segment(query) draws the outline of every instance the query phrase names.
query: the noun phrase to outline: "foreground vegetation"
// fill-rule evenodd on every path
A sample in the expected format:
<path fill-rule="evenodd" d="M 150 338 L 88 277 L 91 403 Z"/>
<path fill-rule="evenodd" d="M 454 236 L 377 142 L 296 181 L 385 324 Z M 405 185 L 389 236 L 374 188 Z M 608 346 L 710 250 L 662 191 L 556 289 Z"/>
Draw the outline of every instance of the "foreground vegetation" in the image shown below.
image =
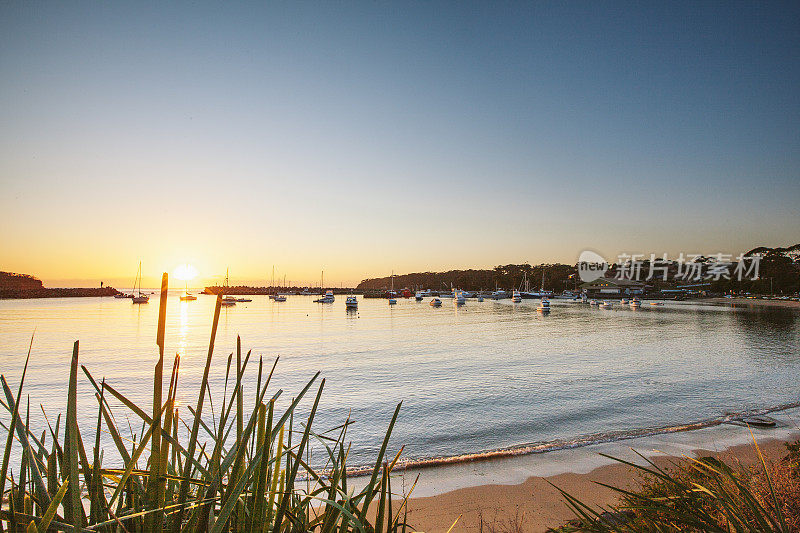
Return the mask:
<path fill-rule="evenodd" d="M 228 360 L 225 390 L 218 414 L 209 425 L 202 413 L 211 400 L 208 382 L 220 310 L 220 295 L 217 300 L 204 374 L 195 406 L 183 413 L 176 404 L 180 358 L 174 357 L 166 396 L 163 392 L 167 274 L 162 279 L 157 340 L 159 358 L 154 368 L 152 406 L 138 406 L 107 382 L 95 379 L 87 368 L 79 365 L 79 343 L 74 344 L 66 403 L 66 416 L 49 414 L 42 405 L 48 428 L 37 436 L 30 426 L 30 401 L 22 405 L 26 364 L 15 396 L 4 375 L 1 379 L 5 400 L 1 402 L 11 415 L 10 423 L 3 423 L 4 448 L 0 476 L 0 530 L 35 532 L 64 531 L 150 532 L 155 531 L 251 532 L 338 531 L 387 532 L 406 531 L 406 499 L 392 507 L 391 473 L 400 455 L 387 456 L 388 441 L 401 405 L 396 408 L 370 475 L 357 491 L 348 477 L 346 440 L 349 421 L 328 432 L 316 434 L 312 427 L 325 382 L 314 376 L 283 412 L 275 409 L 280 390 L 267 394 L 277 359 L 270 369 L 259 359 L 255 403 L 246 407 L 243 397 L 243 376 L 251 354 L 242 354 L 240 341 Z M 78 426 L 77 395 L 79 368 L 94 390 L 97 404 L 95 434 L 83 436 Z M 141 422 L 141 431 L 130 430 L 130 438 L 120 427 L 121 412 L 113 413 L 110 400 Z M 313 405 L 305 421 L 294 420 L 295 408 L 308 392 L 315 389 Z M 326 454 L 326 465 L 315 471 L 307 460 L 313 440 Z M 112 438 L 116 449 L 111 453 L 100 448 L 100 437 L 104 432 Z M 119 467 L 103 466 L 109 455 L 119 456 Z M 19 450 L 20 461 L 11 467 L 12 448 Z"/>
<path fill-rule="evenodd" d="M 605 485 L 620 494 L 620 505 L 606 509 L 594 509 L 565 492 L 560 491 L 578 518 L 552 532 L 561 533 L 584 532 L 657 532 L 666 531 L 717 532 L 721 533 L 763 531 L 787 533 L 800 531 L 800 441 L 787 445 L 788 453 L 781 462 L 767 463 L 758 449 L 760 464 L 756 467 L 732 466 L 713 457 L 695 458 L 663 470 L 650 461 L 643 466 L 615 459 L 636 469 L 641 475 L 641 489 L 633 491 Z"/>

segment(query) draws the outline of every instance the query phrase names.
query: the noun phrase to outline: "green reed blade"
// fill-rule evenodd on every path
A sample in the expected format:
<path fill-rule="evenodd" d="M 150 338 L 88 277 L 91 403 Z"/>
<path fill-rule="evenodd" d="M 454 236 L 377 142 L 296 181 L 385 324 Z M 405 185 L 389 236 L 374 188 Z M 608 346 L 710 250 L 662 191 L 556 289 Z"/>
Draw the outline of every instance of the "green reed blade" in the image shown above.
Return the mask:
<path fill-rule="evenodd" d="M 67 490 L 69 483 L 68 479 L 63 482 L 47 508 L 39 524 L 37 529 L 40 533 L 44 533 L 49 529 L 58 508 Z"/>
<path fill-rule="evenodd" d="M 375 493 L 375 487 L 380 470 L 393 428 L 397 419 L 402 403 L 401 401 L 396 407 L 377 458 L 375 466 L 369 483 L 363 492 L 364 498 L 360 514 L 361 519 L 365 520 L 367 511 L 370 504 Z"/>
<path fill-rule="evenodd" d="M 82 510 L 80 496 L 79 473 L 78 431 L 77 416 L 77 375 L 79 342 L 75 340 L 69 378 L 67 412 L 65 430 L 65 440 L 64 455 L 66 475 L 69 482 L 68 491 L 69 493 L 64 501 L 65 515 L 66 521 L 72 525 L 75 532 L 79 532 L 83 525 L 82 518 Z"/>
<path fill-rule="evenodd" d="M 193 424 L 189 440 L 187 459 L 193 458 L 196 451 L 200 420 L 202 413 L 206 390 L 208 385 L 208 379 L 214 347 L 215 340 L 219 319 L 221 304 L 222 294 L 218 294 L 216 300 L 214 315 L 210 340 L 204 372 L 202 380 Z M 185 504 L 187 499 L 189 485 L 185 478 L 181 483 L 179 492 L 178 501 L 179 504 Z M 175 517 L 172 530 L 175 532 L 179 531 L 182 526 L 182 522 L 184 515 L 183 508 L 180 508 Z M 183 477 L 189 479 L 191 464 L 188 459 L 184 466 Z"/>
<path fill-rule="evenodd" d="M 4 488 L 10 459 L 10 454 L 13 443 L 13 438 L 15 427 L 16 419 L 19 415 L 19 402 L 15 400 L 12 414 L 12 418 L 9 426 L 3 458 L 2 465 L 0 468 L 0 508 L 1 506 L 4 492 Z M 32 334 L 28 352 L 24 366 L 18 389 L 17 400 L 21 397 L 22 390 L 29 361 L 34 335 Z M 12 405 L 10 404 L 6 406 L 8 408 Z"/>

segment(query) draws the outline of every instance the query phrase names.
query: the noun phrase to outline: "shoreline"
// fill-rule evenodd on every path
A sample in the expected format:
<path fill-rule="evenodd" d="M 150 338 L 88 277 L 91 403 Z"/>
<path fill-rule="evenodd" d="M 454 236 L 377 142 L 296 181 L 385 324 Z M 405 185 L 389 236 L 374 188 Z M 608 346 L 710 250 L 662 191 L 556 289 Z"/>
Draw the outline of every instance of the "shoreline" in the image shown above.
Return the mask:
<path fill-rule="evenodd" d="M 718 304 L 725 304 L 731 307 L 745 306 L 752 307 L 776 307 L 800 309 L 800 301 L 790 300 L 782 300 L 755 298 L 734 298 L 714 297 L 701 300 L 685 300 L 688 302 L 699 302 L 703 301 Z"/>
<path fill-rule="evenodd" d="M 419 481 L 410 498 L 408 520 L 417 530 L 429 533 L 446 532 L 458 515 L 462 515 L 455 529 L 459 531 L 478 531 L 480 517 L 486 522 L 502 525 L 522 515 L 523 531 L 537 532 L 562 525 L 575 517 L 564 503 L 561 495 L 550 482 L 594 506 L 615 504 L 616 493 L 595 483 L 600 482 L 620 487 L 630 486 L 637 478 L 630 468 L 598 454 L 602 453 L 640 464 L 644 462 L 633 450 L 662 466 L 684 458 L 711 455 L 751 465 L 757 460 L 753 437 L 767 459 L 778 460 L 786 454 L 783 443 L 800 438 L 800 407 L 775 415 L 781 427 L 766 429 L 744 427 L 726 424 L 687 432 L 640 437 L 632 441 L 612 442 L 536 454 L 406 471 L 397 475 L 402 478 L 392 485 L 407 491 L 419 473 Z"/>

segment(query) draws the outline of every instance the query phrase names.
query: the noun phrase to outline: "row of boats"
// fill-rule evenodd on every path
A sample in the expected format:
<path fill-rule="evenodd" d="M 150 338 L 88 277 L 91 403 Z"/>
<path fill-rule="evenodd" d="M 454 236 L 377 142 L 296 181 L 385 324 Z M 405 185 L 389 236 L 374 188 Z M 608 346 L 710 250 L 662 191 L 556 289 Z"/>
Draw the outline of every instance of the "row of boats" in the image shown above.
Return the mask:
<path fill-rule="evenodd" d="M 641 300 L 637 297 L 635 297 L 630 300 L 624 298 L 619 301 L 621 306 L 628 306 L 632 309 L 636 309 L 641 307 Z M 594 299 L 583 303 L 587 303 L 592 306 L 596 306 L 601 309 L 609 309 L 613 308 L 613 302 L 606 300 L 599 302 Z M 650 302 L 649 306 L 664 306 L 663 302 L 653 301 L 655 302 Z"/>

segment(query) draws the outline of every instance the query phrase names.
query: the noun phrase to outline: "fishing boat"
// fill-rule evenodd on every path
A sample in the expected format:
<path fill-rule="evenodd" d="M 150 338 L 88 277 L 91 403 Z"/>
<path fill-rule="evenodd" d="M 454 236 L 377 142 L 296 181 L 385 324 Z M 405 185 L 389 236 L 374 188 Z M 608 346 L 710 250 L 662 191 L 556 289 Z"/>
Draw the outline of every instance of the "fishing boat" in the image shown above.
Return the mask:
<path fill-rule="evenodd" d="M 141 261 L 140 261 L 136 279 L 134 285 L 133 291 L 137 293 L 132 297 L 132 304 L 141 304 L 148 303 L 149 299 L 149 296 L 141 293 Z"/>
<path fill-rule="evenodd" d="M 434 307 L 439 307 L 442 305 L 442 301 L 437 297 L 435 297 L 430 301 L 430 305 Z"/>
<path fill-rule="evenodd" d="M 521 303 L 522 299 L 521 295 L 519 290 L 514 290 L 513 293 L 512 298 L 512 302 L 515 303 Z"/>
<path fill-rule="evenodd" d="M 347 296 L 345 303 L 346 307 L 346 309 L 357 309 L 358 305 L 358 303 L 357 299 L 355 295 L 349 295 L 351 296 Z"/>

